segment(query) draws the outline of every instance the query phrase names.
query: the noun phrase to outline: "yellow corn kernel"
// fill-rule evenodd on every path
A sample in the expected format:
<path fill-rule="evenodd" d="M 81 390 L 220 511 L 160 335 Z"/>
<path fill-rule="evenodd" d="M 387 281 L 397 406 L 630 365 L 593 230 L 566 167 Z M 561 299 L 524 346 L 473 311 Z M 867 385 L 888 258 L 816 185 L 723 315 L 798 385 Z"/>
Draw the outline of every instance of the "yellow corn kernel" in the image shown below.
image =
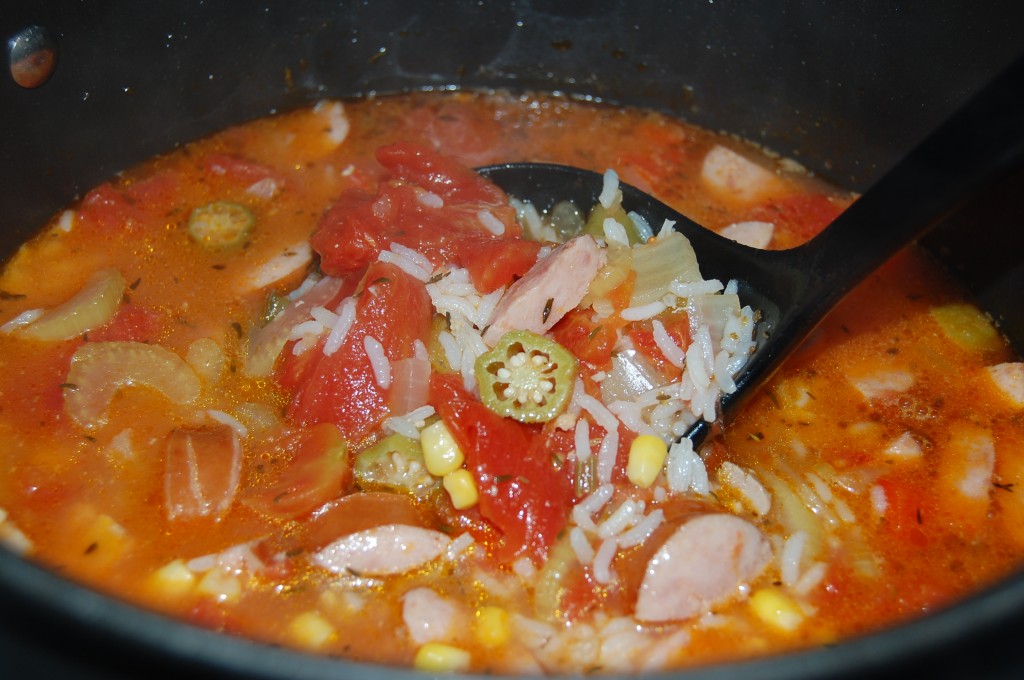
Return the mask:
<path fill-rule="evenodd" d="M 804 615 L 797 602 L 776 588 L 764 588 L 754 593 L 749 600 L 750 605 L 754 613 L 764 622 L 779 629 L 789 632 L 798 628 L 803 621 Z"/>
<path fill-rule="evenodd" d="M 289 625 L 289 633 L 292 639 L 299 644 L 311 649 L 317 649 L 321 647 L 336 635 L 336 630 L 322 615 L 315 611 L 307 611 L 295 617 Z"/>
<path fill-rule="evenodd" d="M 667 444 L 657 436 L 649 435 L 640 435 L 633 442 L 630 448 L 627 466 L 627 476 L 630 481 L 639 487 L 646 488 L 652 485 L 663 468 L 667 455 Z"/>
<path fill-rule="evenodd" d="M 150 576 L 149 583 L 163 594 L 172 598 L 180 597 L 188 593 L 195 586 L 196 576 L 186 565 L 183 560 L 179 558 L 170 562 L 159 569 Z"/>
<path fill-rule="evenodd" d="M 426 643 L 418 649 L 414 659 L 414 668 L 421 671 L 436 672 L 465 671 L 469 666 L 471 658 L 467 651 L 450 645 L 439 643 Z"/>
<path fill-rule="evenodd" d="M 429 472 L 436 476 L 444 476 L 458 469 L 464 463 L 464 455 L 451 433 L 442 420 L 438 420 L 421 431 L 420 441 L 426 467 Z"/>
<path fill-rule="evenodd" d="M 476 611 L 474 632 L 477 639 L 483 646 L 490 648 L 498 647 L 503 645 L 510 639 L 510 624 L 508 611 L 502 607 L 494 606 L 484 606 Z"/>
<path fill-rule="evenodd" d="M 476 483 L 471 473 L 463 467 L 445 475 L 442 480 L 443 485 L 450 497 L 455 508 L 460 510 L 475 506 L 479 499 L 479 495 Z"/>

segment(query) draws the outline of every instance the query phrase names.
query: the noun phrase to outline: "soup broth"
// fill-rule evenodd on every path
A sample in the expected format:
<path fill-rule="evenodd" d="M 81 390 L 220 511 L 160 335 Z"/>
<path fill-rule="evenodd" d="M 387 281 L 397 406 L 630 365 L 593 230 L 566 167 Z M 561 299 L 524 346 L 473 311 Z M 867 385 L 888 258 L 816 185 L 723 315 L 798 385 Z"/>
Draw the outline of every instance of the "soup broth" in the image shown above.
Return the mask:
<path fill-rule="evenodd" d="M 425 669 L 504 673 L 641 671 L 683 667 L 827 644 L 927 613 L 1012 571 L 1024 552 L 1024 368 L 987 317 L 919 251 L 903 252 L 850 295 L 744 410 L 696 452 L 673 440 L 695 416 L 681 406 L 659 421 L 667 391 L 641 407 L 641 399 L 686 380 L 704 328 L 695 323 L 694 288 L 665 287 L 646 300 L 643 263 L 674 236 L 605 207 L 600 219 L 575 214 L 532 221 L 464 169 L 503 161 L 544 160 L 615 173 L 709 228 L 759 247 L 791 248 L 821 230 L 856 198 L 747 143 L 647 111 L 588 104 L 545 95 L 421 93 L 319 105 L 230 128 L 132 169 L 90 191 L 20 249 L 0 276 L 0 533 L 8 546 L 76 581 L 196 625 L 326 655 Z M 529 325 L 500 305 L 529 287 L 512 282 L 544 281 Z M 524 388 L 516 383 L 518 356 L 554 367 Z M 553 285 L 538 270 L 547 257 L 566 264 Z M 704 383 L 730 383 L 724 364 L 714 364 Z M 735 306 L 734 324 L 755 324 L 757 311 Z M 706 341 L 719 353 L 739 330 Z M 743 344 L 724 360 L 743 362 Z"/>

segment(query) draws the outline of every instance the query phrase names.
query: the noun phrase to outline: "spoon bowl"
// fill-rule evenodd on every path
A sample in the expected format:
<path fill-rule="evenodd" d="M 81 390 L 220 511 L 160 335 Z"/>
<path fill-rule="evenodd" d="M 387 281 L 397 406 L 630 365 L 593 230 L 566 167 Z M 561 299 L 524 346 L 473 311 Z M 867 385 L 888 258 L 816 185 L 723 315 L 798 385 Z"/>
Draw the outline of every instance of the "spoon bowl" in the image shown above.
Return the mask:
<path fill-rule="evenodd" d="M 736 280 L 741 303 L 757 310 L 756 349 L 735 380 L 737 390 L 721 397 L 721 412 L 726 418 L 767 379 L 848 292 L 896 253 L 926 233 L 986 189 L 1024 169 L 1024 57 L 1013 64 L 950 117 L 815 238 L 793 249 L 774 251 L 755 249 L 730 240 L 700 225 L 651 196 L 628 184 L 620 184 L 624 209 L 642 215 L 656 232 L 667 219 L 691 242 L 704 279 Z M 596 204 L 604 183 L 602 174 L 569 166 L 544 163 L 509 163 L 476 169 L 511 196 L 532 203 L 541 213 L 564 199 L 586 208 Z M 707 436 L 712 423 L 697 421 L 686 434 L 696 445 Z"/>

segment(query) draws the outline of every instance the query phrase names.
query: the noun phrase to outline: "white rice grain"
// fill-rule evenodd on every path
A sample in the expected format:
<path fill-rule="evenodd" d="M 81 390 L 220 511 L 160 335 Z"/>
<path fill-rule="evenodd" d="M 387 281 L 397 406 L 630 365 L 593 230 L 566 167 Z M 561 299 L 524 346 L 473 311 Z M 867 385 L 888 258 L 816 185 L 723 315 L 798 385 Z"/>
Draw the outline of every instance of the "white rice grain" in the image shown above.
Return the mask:
<path fill-rule="evenodd" d="M 504 223 L 487 210 L 481 210 L 476 214 L 479 221 L 487 231 L 497 236 L 502 236 L 505 232 L 505 227 Z"/>
<path fill-rule="evenodd" d="M 611 244 L 613 243 L 625 247 L 629 246 L 629 239 L 624 226 L 613 218 L 609 217 L 604 220 L 602 229 L 606 243 Z"/>
<path fill-rule="evenodd" d="M 376 383 L 383 389 L 389 388 L 391 383 L 391 367 L 382 345 L 377 339 L 370 335 L 364 337 L 363 345 L 369 359 Z"/>
<path fill-rule="evenodd" d="M 636 546 L 647 540 L 664 520 L 664 511 L 660 509 L 656 509 L 644 518 L 633 527 L 624 533 L 618 536 L 618 544 L 620 548 L 628 548 Z M 663 490 L 660 486 L 656 491 L 659 489 Z"/>
<path fill-rule="evenodd" d="M 266 200 L 270 200 L 277 194 L 279 187 L 277 182 L 273 178 L 267 177 L 251 184 L 246 190 L 246 193 L 255 197 Z"/>
<path fill-rule="evenodd" d="M 378 261 L 392 264 L 411 276 L 422 282 L 426 282 L 430 279 L 432 271 L 430 267 L 425 268 L 420 266 L 414 261 L 392 250 L 382 250 L 378 256 Z M 391 244 L 393 249 L 398 244 Z"/>
<path fill-rule="evenodd" d="M 583 523 L 578 521 L 579 517 L 586 517 L 588 521 L 590 517 L 602 509 L 611 498 L 614 492 L 614 485 L 607 483 L 600 486 L 592 493 L 579 502 L 573 509 L 573 518 L 581 527 Z M 590 526 L 596 526 L 591 521 Z"/>
<path fill-rule="evenodd" d="M 660 320 L 655 319 L 652 323 L 653 333 L 653 337 L 656 345 L 668 361 L 674 366 L 680 369 L 684 367 L 686 359 L 685 351 L 679 346 L 667 331 Z"/>
<path fill-rule="evenodd" d="M 292 327 L 288 335 L 289 340 L 300 340 L 310 336 L 318 336 L 326 330 L 323 324 L 315 320 L 312 319 L 299 323 Z"/>
<path fill-rule="evenodd" d="M 603 439 L 599 448 L 597 455 L 597 477 L 600 482 L 605 483 L 611 481 L 612 475 L 614 471 L 618 450 L 619 439 L 617 429 L 608 432 Z"/>
<path fill-rule="evenodd" d="M 709 295 L 717 293 L 723 289 L 721 281 L 712 279 L 703 281 L 687 282 L 676 280 L 669 284 L 669 290 L 678 297 L 686 299 L 703 295 Z"/>
<path fill-rule="evenodd" d="M 332 328 L 338 322 L 338 315 L 323 307 L 319 306 L 315 306 L 310 311 L 310 315 L 312 319 L 320 323 L 325 328 Z"/>
<path fill-rule="evenodd" d="M 412 439 L 418 439 L 420 435 L 420 431 L 425 425 L 425 420 L 435 414 L 434 406 L 426 405 L 415 409 L 403 415 L 388 417 L 384 422 L 382 426 L 386 431 L 403 435 Z"/>
<path fill-rule="evenodd" d="M 395 254 L 406 259 L 418 268 L 432 272 L 433 266 L 430 260 L 423 254 L 413 249 L 398 243 L 393 242 L 389 244 L 389 250 Z"/>
<path fill-rule="evenodd" d="M 876 514 L 881 517 L 885 515 L 888 508 L 888 502 L 886 493 L 884 487 L 876 484 L 869 488 L 869 495 L 872 507 Z"/>
<path fill-rule="evenodd" d="M 638 502 L 627 499 L 606 519 L 598 527 L 597 534 L 601 539 L 605 539 L 617 536 L 637 523 L 643 515 L 644 509 L 644 502 Z"/>
<path fill-rule="evenodd" d="M 617 551 L 618 547 L 616 538 L 612 537 L 607 539 L 602 542 L 596 553 L 592 563 L 594 580 L 599 583 L 603 584 L 607 584 L 612 582 L 614 575 L 611 569 L 611 563 Z"/>
<path fill-rule="evenodd" d="M 666 305 L 660 300 L 655 301 L 641 306 L 625 308 L 620 314 L 623 320 L 630 321 L 638 321 L 654 317 L 666 310 Z"/>
<path fill-rule="evenodd" d="M 787 538 L 779 554 L 780 570 L 780 576 L 784 585 L 791 586 L 796 583 L 800 575 L 800 565 L 808 537 L 805 531 L 800 530 L 795 532 Z"/>
<path fill-rule="evenodd" d="M 462 348 L 453 335 L 447 331 L 441 331 L 438 335 L 438 340 L 442 347 L 449 365 L 454 368 L 461 366 L 462 360 Z"/>
<path fill-rule="evenodd" d="M 703 358 L 700 344 L 694 342 L 686 349 L 686 354 L 687 374 L 693 385 L 701 389 L 705 389 L 709 387 L 711 383 Z"/>
<path fill-rule="evenodd" d="M 710 485 L 706 469 L 703 462 L 698 455 L 694 452 L 692 442 L 686 437 L 676 442 L 670 447 L 666 467 L 667 480 L 670 490 L 679 493 L 690 491 L 702 495 L 708 495 L 710 491 Z"/>
<path fill-rule="evenodd" d="M 70 232 L 73 228 L 76 215 L 76 212 L 72 210 L 66 210 L 62 212 L 57 224 L 58 229 L 64 232 Z"/>
<path fill-rule="evenodd" d="M 582 528 L 578 526 L 571 529 L 569 535 L 570 545 L 573 549 L 579 562 L 584 565 L 590 564 L 593 560 L 595 556 L 595 552 Z"/>
<path fill-rule="evenodd" d="M 337 320 L 327 337 L 324 344 L 323 353 L 327 356 L 333 355 L 342 345 L 355 320 L 355 299 L 350 297 L 344 300 L 339 306 L 337 310 Z"/>
<path fill-rule="evenodd" d="M 424 190 L 418 190 L 416 198 L 419 203 L 426 207 L 436 209 L 444 207 L 444 202 L 442 198 L 432 192 Z"/>
<path fill-rule="evenodd" d="M 618 421 L 614 414 L 606 408 L 602 402 L 582 390 L 582 381 L 577 378 L 577 382 L 580 388 L 580 393 L 577 395 L 574 391 L 574 398 L 580 407 L 588 412 L 600 426 L 608 432 L 617 431 L 618 425 Z"/>
<path fill-rule="evenodd" d="M 823 562 L 814 562 L 808 568 L 793 586 L 792 589 L 797 595 L 805 595 L 822 582 L 827 572 L 827 565 Z"/>
<path fill-rule="evenodd" d="M 445 557 L 448 561 L 453 561 L 467 551 L 475 542 L 473 536 L 467 532 L 458 536 L 451 541 L 446 548 Z"/>
<path fill-rule="evenodd" d="M 602 189 L 598 200 L 605 209 L 610 209 L 615 202 L 619 189 L 619 180 L 615 171 L 611 169 L 607 169 L 603 175 Z"/>

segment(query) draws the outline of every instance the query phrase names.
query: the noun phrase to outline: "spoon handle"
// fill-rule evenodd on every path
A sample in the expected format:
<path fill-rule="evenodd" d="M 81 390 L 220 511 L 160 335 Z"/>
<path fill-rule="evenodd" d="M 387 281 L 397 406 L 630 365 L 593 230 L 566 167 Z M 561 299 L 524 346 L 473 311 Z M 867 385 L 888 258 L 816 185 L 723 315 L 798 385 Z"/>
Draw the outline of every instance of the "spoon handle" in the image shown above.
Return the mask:
<path fill-rule="evenodd" d="M 856 282 L 879 266 L 892 254 L 921 236 L 985 189 L 993 186 L 1024 166 L 1024 57 L 1017 60 L 941 125 L 817 237 L 810 242 L 790 251 L 792 259 L 811 276 L 804 308 L 804 314 L 815 314 L 829 308 L 851 289 Z M 983 237 L 984 225 L 979 225 L 979 238 Z"/>

